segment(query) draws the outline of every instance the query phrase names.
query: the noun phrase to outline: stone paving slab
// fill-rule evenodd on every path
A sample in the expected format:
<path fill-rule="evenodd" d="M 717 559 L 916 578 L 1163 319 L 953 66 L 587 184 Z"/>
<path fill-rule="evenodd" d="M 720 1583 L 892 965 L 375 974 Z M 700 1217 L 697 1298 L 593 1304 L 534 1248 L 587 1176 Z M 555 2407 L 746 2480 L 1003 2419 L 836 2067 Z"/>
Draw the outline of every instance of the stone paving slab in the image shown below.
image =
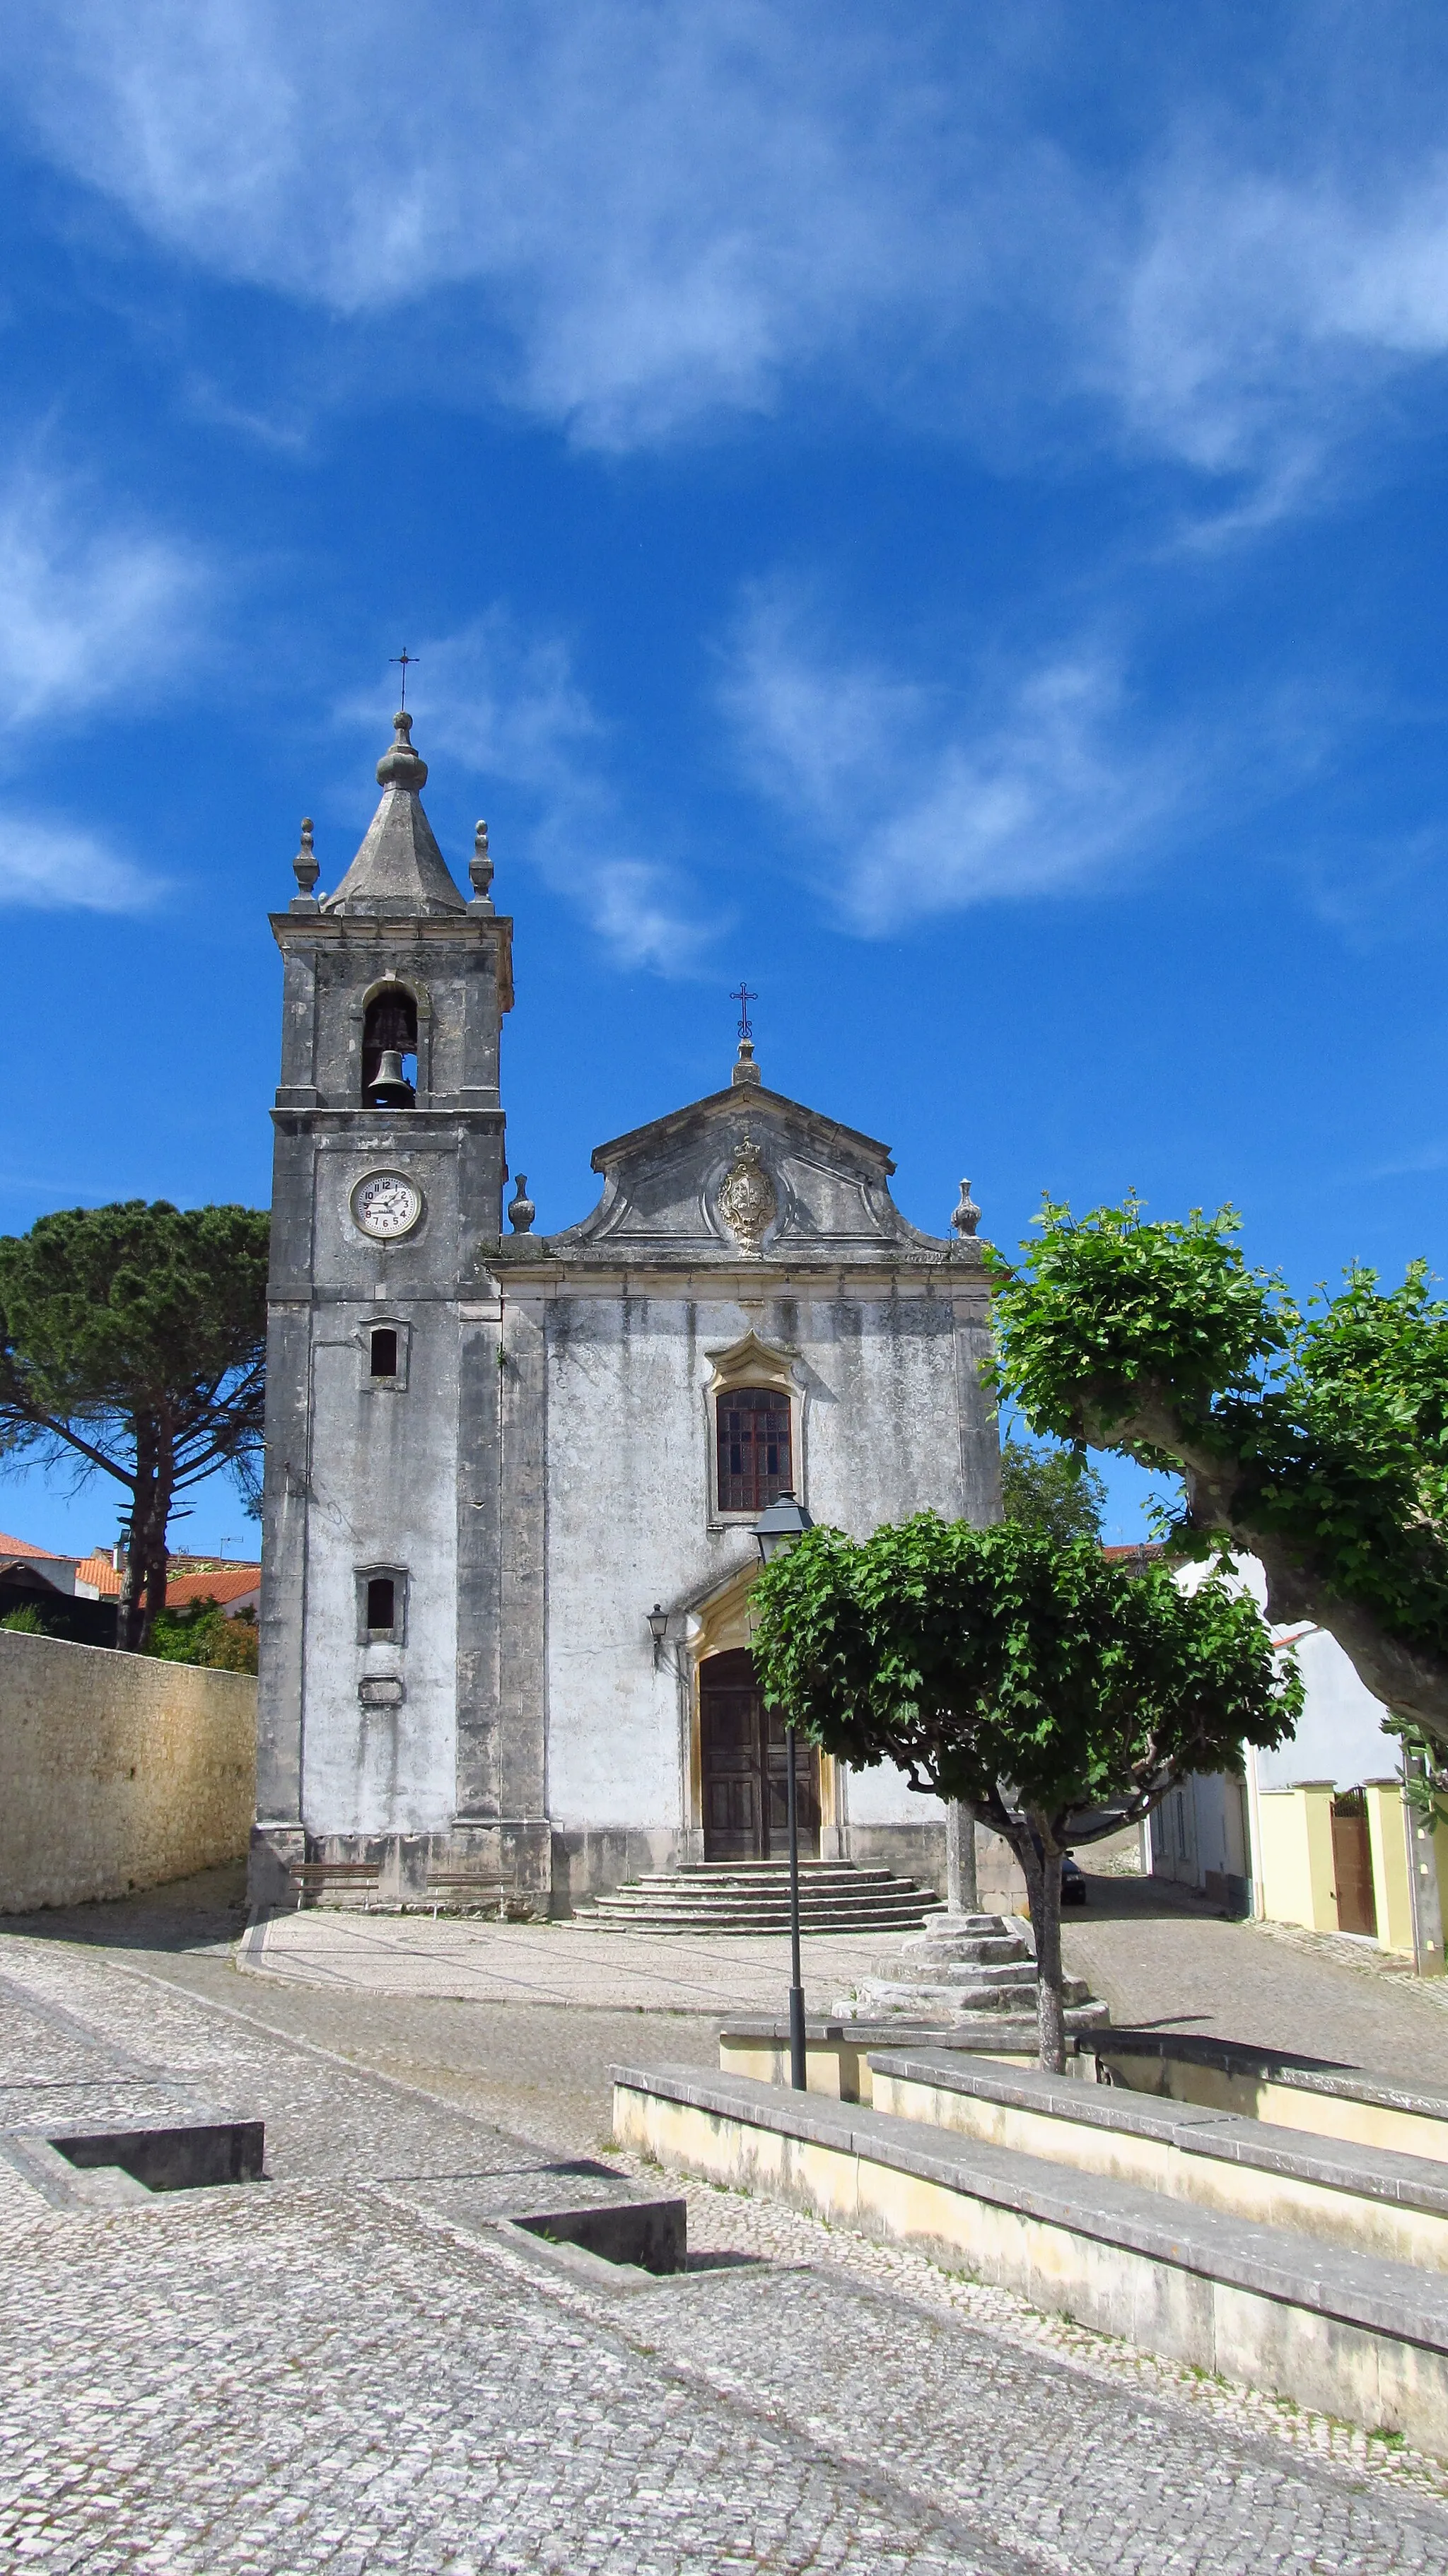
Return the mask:
<path fill-rule="evenodd" d="M 691 1933 L 610 1933 L 570 1922 L 541 1925 L 384 1916 L 320 1908 L 273 1914 L 250 1925 L 239 1947 L 238 1964 L 244 1972 L 351 1990 L 594 2009 L 724 2013 L 780 2009 L 789 1980 L 788 1936 L 733 1936 L 726 1942 Z M 902 1936 L 809 1934 L 801 1942 L 806 1994 L 811 2009 L 825 2011 L 839 1987 L 863 1977 Z"/>
<path fill-rule="evenodd" d="M 502 2170 L 519 2143 L 431 2095 L 250 2017 L 291 2007 L 284 1991 L 233 1979 L 213 1960 L 174 1961 L 167 1973 L 205 1977 L 204 1996 L 95 1944 L 88 1946 L 10 1936 L 0 1959 L 30 1996 L 92 2026 L 99 2040 L 258 2107 L 285 2148 L 288 2172 L 274 2183 L 181 2195 L 109 2215 L 65 2217 L 0 2185 L 0 2564 L 93 2576 L 283 2576 L 548 2569 L 690 2576 L 737 2568 L 1005 2576 L 1262 2576 L 1287 2566 L 1321 2576 L 1448 2567 L 1448 2486 L 1401 2453 L 1170 2369 L 931 2265 L 738 2196 L 690 2186 L 690 2233 L 703 2268 L 627 2297 L 585 2288 L 443 2203 Z M 393 2031 L 402 2063 L 408 2008 L 301 1991 L 296 2008 L 361 2051 Z M 468 2006 L 439 2007 L 435 2032 L 472 2027 Z M 539 2011 L 540 2045 L 571 2017 Z"/>

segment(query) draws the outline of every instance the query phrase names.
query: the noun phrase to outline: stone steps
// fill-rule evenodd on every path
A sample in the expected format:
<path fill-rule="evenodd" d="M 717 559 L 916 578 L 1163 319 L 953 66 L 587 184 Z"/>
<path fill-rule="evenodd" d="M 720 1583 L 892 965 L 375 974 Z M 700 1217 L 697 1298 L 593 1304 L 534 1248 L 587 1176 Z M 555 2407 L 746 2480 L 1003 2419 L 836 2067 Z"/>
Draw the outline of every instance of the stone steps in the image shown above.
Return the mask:
<path fill-rule="evenodd" d="M 741 1936 L 785 1933 L 790 1921 L 788 1869 L 784 1862 L 691 1864 L 675 1872 L 645 1877 L 597 1898 L 592 1908 L 576 1917 L 581 1924 L 608 1931 L 717 1933 Z M 813 1933 L 867 1933 L 917 1930 L 939 1907 L 933 1892 L 882 1868 L 860 1868 L 848 1862 L 808 1862 L 800 1868 L 800 1928 Z"/>
<path fill-rule="evenodd" d="M 1003 1916 L 952 1916 L 942 1911 L 926 1928 L 833 2005 L 843 2020 L 958 2027 L 963 2032 L 989 2028 L 992 2017 L 1034 2015 L 1037 1989 L 1036 1961 L 1025 1939 Z M 1092 2007 L 1088 1987 L 1081 1980 L 1064 1981 L 1064 2001 L 1071 2008 L 1089 2008 L 1093 2022 L 1106 2018 L 1105 2007 Z"/>

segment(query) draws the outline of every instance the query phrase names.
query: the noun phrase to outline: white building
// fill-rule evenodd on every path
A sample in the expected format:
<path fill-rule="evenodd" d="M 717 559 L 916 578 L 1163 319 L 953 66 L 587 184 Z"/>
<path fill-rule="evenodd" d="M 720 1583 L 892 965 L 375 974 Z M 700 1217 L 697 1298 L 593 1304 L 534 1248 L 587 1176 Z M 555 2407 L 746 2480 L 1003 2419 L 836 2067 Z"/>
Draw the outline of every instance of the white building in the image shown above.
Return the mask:
<path fill-rule="evenodd" d="M 1295 1653 L 1306 1689 L 1303 1713 L 1293 1738 L 1270 1752 L 1247 1747 L 1245 1779 L 1206 1775 L 1184 1782 L 1148 1820 L 1146 1864 L 1153 1875 L 1194 1887 L 1231 1911 L 1294 1923 L 1319 1932 L 1345 1932 L 1406 1953 L 1441 1944 L 1437 1879 L 1448 1834 L 1423 1843 L 1404 1797 L 1401 1744 L 1385 1725 L 1386 1714 L 1333 1636 L 1308 1622 L 1272 1630 L 1278 1648 Z M 1254 1560 L 1241 1559 L 1238 1574 L 1262 1603 L 1266 1585 Z M 1414 1909 L 1414 1881 L 1430 1880 Z"/>
<path fill-rule="evenodd" d="M 983 1524 L 999 1516 L 997 1429 L 980 1371 L 988 1352 L 987 1283 L 967 1199 L 944 1238 L 920 1234 L 893 1205 L 887 1147 L 767 1088 L 745 1041 L 725 1087 L 596 1149 L 599 1204 L 577 1224 L 544 1239 L 519 1180 L 504 1234 L 505 1132 L 499 1080 L 500 1021 L 512 1004 L 511 924 L 495 915 L 483 827 L 463 899 L 419 804 L 426 772 L 400 716 L 377 814 L 335 896 L 318 899 L 309 827 L 295 867 L 300 893 L 272 923 L 285 960 L 283 1063 L 276 1110 L 255 1892 L 270 1900 L 298 1861 L 379 1865 L 384 1893 L 419 1896 L 443 1876 L 501 1874 L 538 1908 L 558 1911 L 645 1868 L 779 1852 L 785 1752 L 754 1687 L 747 1619 L 757 1513 L 782 1489 L 857 1537 L 925 1506 Z M 858 1776 L 800 1748 L 806 1848 L 941 1876 L 942 1811 L 888 1770 Z"/>

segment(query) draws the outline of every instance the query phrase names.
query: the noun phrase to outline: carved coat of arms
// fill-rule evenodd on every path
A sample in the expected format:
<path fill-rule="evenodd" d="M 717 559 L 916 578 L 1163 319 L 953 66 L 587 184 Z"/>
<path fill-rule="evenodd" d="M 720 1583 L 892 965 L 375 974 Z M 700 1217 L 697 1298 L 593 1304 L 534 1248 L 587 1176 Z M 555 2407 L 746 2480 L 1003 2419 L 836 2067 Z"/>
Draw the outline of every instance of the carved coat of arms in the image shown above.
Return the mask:
<path fill-rule="evenodd" d="M 738 1145 L 730 1168 L 719 1190 L 717 1205 L 719 1214 L 746 1253 L 759 1253 L 766 1232 L 777 1212 L 778 1203 L 774 1186 L 763 1166 L 760 1147 L 746 1136 Z"/>

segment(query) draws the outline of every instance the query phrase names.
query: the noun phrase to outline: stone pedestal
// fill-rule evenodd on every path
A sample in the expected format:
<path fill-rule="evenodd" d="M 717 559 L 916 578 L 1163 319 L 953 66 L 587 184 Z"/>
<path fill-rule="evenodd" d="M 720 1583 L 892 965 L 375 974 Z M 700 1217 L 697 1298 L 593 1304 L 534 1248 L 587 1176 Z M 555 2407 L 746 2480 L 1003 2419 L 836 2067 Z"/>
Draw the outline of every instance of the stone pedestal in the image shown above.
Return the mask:
<path fill-rule="evenodd" d="M 1034 1956 L 1022 1934 L 1003 1916 L 972 1913 L 934 1916 L 926 1929 L 904 1942 L 898 1955 L 882 1963 L 877 1973 L 862 1980 L 851 1996 L 838 1999 L 833 2008 L 841 2019 L 923 2025 L 986 2035 L 1006 2020 L 1034 2019 L 1037 2008 L 1037 1974 Z M 1106 2005 L 1091 2000 L 1084 1980 L 1067 1979 L 1063 1985 L 1068 2033 L 1099 2026 L 1110 2020 Z"/>

